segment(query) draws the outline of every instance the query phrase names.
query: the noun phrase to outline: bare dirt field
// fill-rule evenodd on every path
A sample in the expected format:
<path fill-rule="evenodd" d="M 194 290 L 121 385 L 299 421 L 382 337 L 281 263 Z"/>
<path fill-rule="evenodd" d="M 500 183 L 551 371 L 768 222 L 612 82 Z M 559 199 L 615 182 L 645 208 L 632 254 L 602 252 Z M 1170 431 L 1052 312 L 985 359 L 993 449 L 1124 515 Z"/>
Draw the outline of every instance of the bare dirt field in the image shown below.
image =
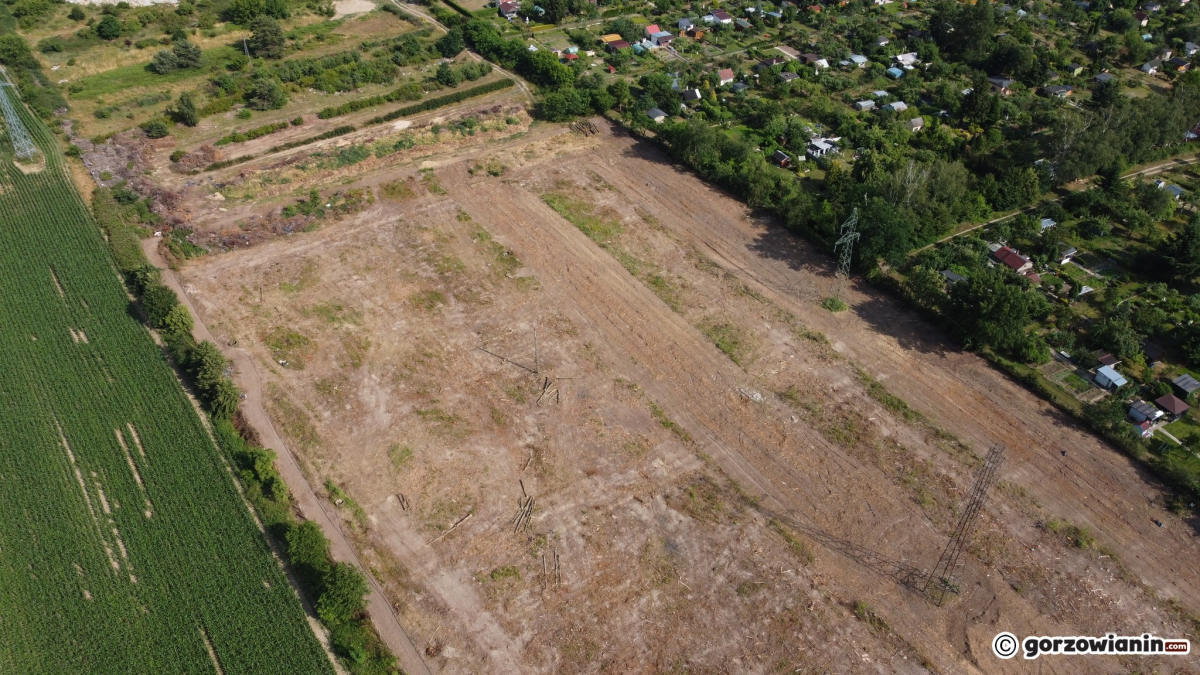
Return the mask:
<path fill-rule="evenodd" d="M 1161 509 L 1162 491 L 1146 474 L 970 354 L 962 354 L 891 300 L 865 288 L 846 289 L 851 311 L 834 316 L 817 306 L 831 284 L 826 259 L 800 240 L 750 216 L 744 206 L 674 167 L 656 148 L 603 127 L 594 137 L 544 130 L 463 154 L 372 165 L 368 176 L 337 175 L 339 186 L 372 190 L 371 206 L 309 232 L 267 238 L 251 247 L 193 260 L 181 271 L 184 287 L 219 343 L 249 352 L 257 362 L 268 410 L 314 485 L 321 485 L 432 670 L 446 673 L 719 672 L 1174 672 L 1195 664 L 1178 659 L 997 660 L 989 647 L 995 633 L 1067 635 L 1122 631 L 1191 634 L 1199 574 L 1193 527 Z M 1006 463 L 944 607 L 918 591 L 953 530 L 979 459 L 995 442 L 1008 447 Z"/>

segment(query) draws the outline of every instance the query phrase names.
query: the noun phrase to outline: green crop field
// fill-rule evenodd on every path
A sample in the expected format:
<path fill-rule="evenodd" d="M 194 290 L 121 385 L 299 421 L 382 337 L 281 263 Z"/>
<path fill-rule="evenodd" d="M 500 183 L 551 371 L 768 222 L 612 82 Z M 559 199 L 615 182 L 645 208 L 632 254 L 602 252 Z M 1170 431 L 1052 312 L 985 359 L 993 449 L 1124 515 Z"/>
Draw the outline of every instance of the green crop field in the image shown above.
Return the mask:
<path fill-rule="evenodd" d="M 92 217 L 67 177 L 52 134 L 21 107 L 22 116 L 48 161 L 44 172 L 25 176 L 13 166 L 10 139 L 0 138 L 0 673 L 90 674 L 120 673 L 333 674 L 333 668 L 308 624 L 300 603 L 241 496 L 231 473 L 159 349 L 136 316 Z"/>

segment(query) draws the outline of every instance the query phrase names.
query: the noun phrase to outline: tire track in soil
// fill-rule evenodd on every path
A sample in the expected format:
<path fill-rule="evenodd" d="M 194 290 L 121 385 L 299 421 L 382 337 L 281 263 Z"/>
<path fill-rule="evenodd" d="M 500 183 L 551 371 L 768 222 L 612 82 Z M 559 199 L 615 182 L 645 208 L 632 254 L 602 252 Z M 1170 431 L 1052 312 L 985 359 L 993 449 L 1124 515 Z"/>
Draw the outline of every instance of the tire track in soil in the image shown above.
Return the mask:
<path fill-rule="evenodd" d="M 754 380 L 622 268 L 618 262 L 530 192 L 492 179 L 472 180 L 461 165 L 439 173 L 442 184 L 472 218 L 510 248 L 533 271 L 547 293 L 560 295 L 559 306 L 568 307 L 614 372 L 638 384 L 734 480 L 752 495 L 763 498 L 764 511 L 780 511 L 805 524 L 865 545 L 890 558 L 928 568 L 946 541 L 919 508 L 878 470 L 854 459 L 815 432 L 784 434 L 778 431 L 791 412 L 771 400 L 753 407 L 736 393 L 739 387 L 753 386 Z M 945 612 L 858 566 L 842 564 L 843 557 L 831 557 L 834 595 L 844 598 L 870 597 L 873 603 L 888 609 L 889 622 L 934 661 L 955 671 L 975 669 L 962 660 L 970 657 L 942 637 L 946 621 L 974 626 L 977 622 L 963 616 L 971 602 Z M 965 598 L 996 602 L 996 616 L 1019 617 L 1022 625 L 1048 627 L 1052 624 L 998 578 L 972 562 L 961 575 Z"/>
<path fill-rule="evenodd" d="M 591 169 L 653 215 L 667 229 L 760 287 L 770 298 L 795 314 L 803 323 L 828 335 L 837 349 L 862 364 L 890 390 L 938 424 L 978 449 L 1003 442 L 1009 449 L 1004 477 L 1024 485 L 1048 511 L 1082 526 L 1089 526 L 1135 575 L 1161 595 L 1179 600 L 1194 611 L 1200 607 L 1200 550 L 1192 526 L 1155 505 L 1167 493 L 1155 476 L 1079 427 L 1072 420 L 972 354 L 962 352 L 933 327 L 889 297 L 862 284 L 846 283 L 842 293 L 851 310 L 836 316 L 818 307 L 832 285 L 831 259 L 780 227 L 750 218 L 747 207 L 699 181 L 650 144 L 614 135 L 611 142 L 600 146 L 586 162 Z M 691 180 L 699 189 L 679 190 L 682 180 Z M 1171 522 L 1167 528 L 1156 528 L 1151 521 L 1156 518 Z"/>

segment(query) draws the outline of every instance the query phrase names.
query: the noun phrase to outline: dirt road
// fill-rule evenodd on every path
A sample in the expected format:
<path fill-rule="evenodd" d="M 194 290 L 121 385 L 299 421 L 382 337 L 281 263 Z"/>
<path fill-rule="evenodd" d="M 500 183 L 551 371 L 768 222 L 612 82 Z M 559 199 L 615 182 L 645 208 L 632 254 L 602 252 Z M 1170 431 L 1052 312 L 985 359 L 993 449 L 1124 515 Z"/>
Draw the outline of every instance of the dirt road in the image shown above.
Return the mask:
<path fill-rule="evenodd" d="M 827 334 L 838 349 L 863 365 L 889 389 L 948 430 L 979 448 L 1002 442 L 1010 451 L 1005 475 L 1027 486 L 1049 511 L 1092 530 L 1136 576 L 1163 598 L 1175 598 L 1193 611 L 1200 609 L 1200 553 L 1193 524 L 1171 516 L 1162 508 L 1163 487 L 1151 474 L 1080 428 L 1073 421 L 972 354 L 962 352 L 938 331 L 894 300 L 864 285 L 854 284 L 842 291 L 851 310 L 835 316 L 818 306 L 833 284 L 830 260 L 807 243 L 776 226 L 751 218 L 744 205 L 709 187 L 691 191 L 679 190 L 681 171 L 655 147 L 619 135 L 588 163 L 606 180 L 651 212 L 665 227 L 710 253 L 719 263 L 756 282 L 763 291 L 795 313 L 803 322 Z M 1166 528 L 1155 527 L 1155 518 L 1169 522 Z"/>
<path fill-rule="evenodd" d="M 284 442 L 263 407 L 263 389 L 261 380 L 251 355 L 239 347 L 218 343 L 213 337 L 185 291 L 159 251 L 160 238 L 143 239 L 143 249 L 151 263 L 163 270 L 163 283 L 174 291 L 189 310 L 195 321 L 193 335 L 197 341 L 209 341 L 217 344 L 234 365 L 234 381 L 246 396 L 240 407 L 247 420 L 258 434 L 263 446 L 276 452 L 278 469 L 304 518 L 315 521 L 322 528 L 330 542 L 330 551 L 335 561 L 352 563 L 361 570 L 371 586 L 367 609 L 379 635 L 397 657 L 402 668 L 411 675 L 430 675 L 431 671 L 401 625 L 373 575 L 364 568 L 355 550 L 346 537 L 337 519 L 330 516 L 308 482 L 295 457 Z"/>

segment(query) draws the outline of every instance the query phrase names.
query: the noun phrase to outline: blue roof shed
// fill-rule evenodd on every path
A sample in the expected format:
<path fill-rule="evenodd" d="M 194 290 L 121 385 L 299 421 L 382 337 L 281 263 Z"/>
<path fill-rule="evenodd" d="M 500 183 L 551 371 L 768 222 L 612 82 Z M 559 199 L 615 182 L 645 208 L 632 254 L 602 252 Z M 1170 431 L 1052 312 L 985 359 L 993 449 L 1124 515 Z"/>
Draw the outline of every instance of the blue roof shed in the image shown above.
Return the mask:
<path fill-rule="evenodd" d="M 894 79 L 898 79 L 903 76 L 904 72 L 900 69 L 895 67 L 891 67 L 886 70 L 886 74 L 890 77 Z"/>

